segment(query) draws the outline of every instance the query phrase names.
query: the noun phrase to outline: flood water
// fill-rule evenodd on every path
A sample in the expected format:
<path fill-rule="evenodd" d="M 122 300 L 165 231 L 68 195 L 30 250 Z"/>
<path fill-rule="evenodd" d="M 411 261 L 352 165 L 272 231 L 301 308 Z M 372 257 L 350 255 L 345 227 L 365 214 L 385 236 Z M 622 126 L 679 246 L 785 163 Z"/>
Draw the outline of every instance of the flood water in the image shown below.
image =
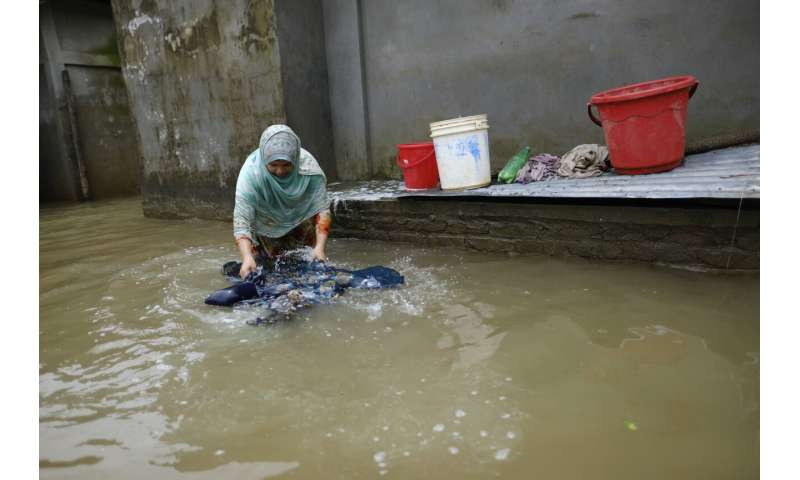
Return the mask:
<path fill-rule="evenodd" d="M 257 308 L 228 309 L 203 305 L 206 294 L 228 285 L 220 273 L 220 264 L 237 257 L 229 223 L 147 219 L 142 216 L 139 198 L 40 209 L 40 392 L 40 474 L 42 478 L 108 479 L 325 478 L 666 478 L 755 478 L 759 468 L 759 277 L 715 275 L 639 265 L 606 264 L 532 256 L 512 256 L 344 239 L 332 239 L 328 253 L 334 265 L 356 268 L 382 264 L 399 270 L 407 279 L 403 289 L 347 292 L 334 303 L 299 312 L 292 321 L 268 328 L 245 324 L 260 315 Z"/>

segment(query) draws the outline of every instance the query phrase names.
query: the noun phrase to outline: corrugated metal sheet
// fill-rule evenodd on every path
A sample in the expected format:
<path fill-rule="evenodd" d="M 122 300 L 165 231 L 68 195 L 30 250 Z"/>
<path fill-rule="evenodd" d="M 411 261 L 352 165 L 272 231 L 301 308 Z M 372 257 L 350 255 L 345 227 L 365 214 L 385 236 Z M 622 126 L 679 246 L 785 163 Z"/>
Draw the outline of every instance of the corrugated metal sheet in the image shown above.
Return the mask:
<path fill-rule="evenodd" d="M 347 200 L 429 196 L 464 197 L 535 197 L 558 198 L 631 198 L 658 199 L 707 198 L 760 198 L 760 144 L 718 150 L 687 156 L 682 166 L 668 172 L 645 175 L 620 175 L 612 172 L 601 176 L 583 179 L 560 179 L 528 184 L 493 185 L 483 188 L 457 192 L 446 192 L 439 190 L 408 192 L 404 190 L 401 182 L 367 182 L 345 189 L 331 192 L 332 198 Z"/>

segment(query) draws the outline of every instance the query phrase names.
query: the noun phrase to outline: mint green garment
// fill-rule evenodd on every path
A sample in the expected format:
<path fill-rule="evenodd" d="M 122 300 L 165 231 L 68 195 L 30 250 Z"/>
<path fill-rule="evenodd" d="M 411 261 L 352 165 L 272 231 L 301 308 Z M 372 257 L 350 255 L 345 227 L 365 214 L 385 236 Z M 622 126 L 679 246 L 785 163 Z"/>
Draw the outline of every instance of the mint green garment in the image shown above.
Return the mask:
<path fill-rule="evenodd" d="M 282 237 L 304 221 L 329 208 L 329 201 L 326 188 L 326 178 L 314 157 L 301 146 L 299 137 L 286 125 L 273 125 L 263 132 L 258 149 L 249 155 L 240 171 L 237 183 L 233 219 L 233 229 L 235 238 L 247 237 L 257 246 L 257 235 L 273 238 Z M 276 160 L 286 160 L 293 165 L 292 173 L 284 177 L 273 176 L 267 169 L 267 164 Z"/>

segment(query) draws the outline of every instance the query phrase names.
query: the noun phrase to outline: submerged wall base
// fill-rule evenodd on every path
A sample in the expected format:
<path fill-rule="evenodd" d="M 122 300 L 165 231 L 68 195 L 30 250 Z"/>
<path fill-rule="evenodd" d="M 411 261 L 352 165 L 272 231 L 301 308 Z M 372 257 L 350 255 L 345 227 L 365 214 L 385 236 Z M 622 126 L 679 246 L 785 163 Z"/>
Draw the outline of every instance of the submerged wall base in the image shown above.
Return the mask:
<path fill-rule="evenodd" d="M 427 200 L 405 199 L 339 201 L 335 206 L 333 236 L 403 242 L 424 246 L 450 246 L 492 252 L 543 254 L 557 256 L 574 256 L 605 261 L 628 261 L 672 265 L 677 267 L 737 271 L 758 271 L 760 262 L 759 202 L 755 200 L 740 202 L 701 203 L 697 201 L 580 203 Z"/>

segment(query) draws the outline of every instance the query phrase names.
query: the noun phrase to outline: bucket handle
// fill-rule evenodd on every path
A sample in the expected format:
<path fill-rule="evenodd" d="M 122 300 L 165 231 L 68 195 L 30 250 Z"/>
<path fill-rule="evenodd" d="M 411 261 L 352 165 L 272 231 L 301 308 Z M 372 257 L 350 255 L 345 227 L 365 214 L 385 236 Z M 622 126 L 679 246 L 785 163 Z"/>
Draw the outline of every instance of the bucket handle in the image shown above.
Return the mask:
<path fill-rule="evenodd" d="M 427 155 L 413 162 L 408 162 L 410 161 L 404 159 L 406 163 L 401 162 L 399 152 L 396 158 L 396 163 L 403 169 L 411 168 L 416 166 L 428 160 L 431 156 L 435 154 L 435 148 Z"/>
<path fill-rule="evenodd" d="M 594 114 L 592 110 L 593 105 L 594 106 L 591 102 L 587 102 L 587 109 L 588 115 L 593 122 L 598 126 L 599 126 L 603 127 L 601 122 Z"/>
<path fill-rule="evenodd" d="M 695 82 L 692 86 L 689 91 L 688 97 L 690 100 L 695 93 L 699 85 L 699 81 L 695 81 Z"/>

